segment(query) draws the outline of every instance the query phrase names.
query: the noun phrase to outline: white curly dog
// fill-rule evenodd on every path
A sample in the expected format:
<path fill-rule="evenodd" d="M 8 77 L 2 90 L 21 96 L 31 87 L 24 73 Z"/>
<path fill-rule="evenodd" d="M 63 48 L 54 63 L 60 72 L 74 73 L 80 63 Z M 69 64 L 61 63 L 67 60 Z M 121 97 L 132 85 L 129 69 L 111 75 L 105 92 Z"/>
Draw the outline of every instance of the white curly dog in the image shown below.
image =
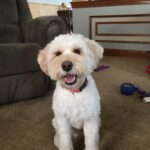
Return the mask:
<path fill-rule="evenodd" d="M 103 48 L 93 40 L 91 40 L 79 34 L 72 34 L 67 34 L 61 35 L 57 37 L 51 42 L 42 50 L 39 53 L 38 58 L 38 62 L 42 70 L 52 79 L 57 81 L 56 86 L 53 97 L 53 103 L 52 107 L 54 114 L 53 125 L 56 131 L 55 135 L 54 140 L 55 145 L 61 150 L 73 150 L 73 145 L 72 138 L 73 132 L 72 128 L 79 129 L 83 129 L 84 133 L 85 141 L 85 150 L 99 150 L 99 139 L 100 117 L 100 97 L 93 78 L 91 74 L 97 65 L 98 65 L 99 61 L 103 56 Z"/>

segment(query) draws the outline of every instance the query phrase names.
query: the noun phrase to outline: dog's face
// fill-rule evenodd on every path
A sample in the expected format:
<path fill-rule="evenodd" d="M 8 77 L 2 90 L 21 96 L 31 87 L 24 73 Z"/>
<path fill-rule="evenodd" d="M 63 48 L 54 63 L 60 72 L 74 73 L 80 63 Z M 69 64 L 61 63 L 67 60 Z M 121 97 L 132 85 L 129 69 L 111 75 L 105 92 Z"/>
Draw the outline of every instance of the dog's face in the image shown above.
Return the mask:
<path fill-rule="evenodd" d="M 102 57 L 103 55 L 103 48 L 94 41 L 86 38 L 81 35 L 77 34 L 64 34 L 66 35 L 61 35 L 55 38 L 51 43 L 46 46 L 44 50 L 41 50 L 38 56 L 38 62 L 42 70 L 54 80 L 56 80 L 60 82 L 62 87 L 69 89 L 77 89 L 82 85 L 85 80 L 85 77 L 93 71 Z"/>

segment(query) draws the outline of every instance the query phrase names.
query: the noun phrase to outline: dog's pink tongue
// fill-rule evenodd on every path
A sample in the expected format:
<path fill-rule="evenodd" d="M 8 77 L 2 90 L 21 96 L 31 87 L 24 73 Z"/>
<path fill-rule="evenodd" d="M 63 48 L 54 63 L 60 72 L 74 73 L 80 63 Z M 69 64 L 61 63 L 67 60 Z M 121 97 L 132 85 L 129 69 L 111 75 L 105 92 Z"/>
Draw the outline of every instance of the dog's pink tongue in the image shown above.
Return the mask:
<path fill-rule="evenodd" d="M 76 79 L 75 75 L 66 75 L 64 78 L 67 83 L 71 83 L 75 81 L 75 77 Z"/>

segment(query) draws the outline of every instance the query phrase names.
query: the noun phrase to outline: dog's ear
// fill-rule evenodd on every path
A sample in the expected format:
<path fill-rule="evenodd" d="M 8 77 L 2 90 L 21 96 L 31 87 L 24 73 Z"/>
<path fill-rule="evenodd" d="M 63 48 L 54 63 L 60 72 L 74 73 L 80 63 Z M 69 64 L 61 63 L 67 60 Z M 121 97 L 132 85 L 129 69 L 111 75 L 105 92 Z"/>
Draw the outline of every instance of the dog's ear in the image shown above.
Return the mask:
<path fill-rule="evenodd" d="M 44 73 L 48 75 L 48 71 L 47 60 L 47 52 L 48 52 L 46 48 L 44 49 L 39 51 L 38 57 L 37 60 L 39 64 L 41 69 Z"/>
<path fill-rule="evenodd" d="M 104 49 L 103 48 L 103 47 L 93 40 L 87 39 L 86 39 L 88 46 L 93 52 L 95 61 L 95 68 L 97 66 L 100 60 L 103 56 Z"/>

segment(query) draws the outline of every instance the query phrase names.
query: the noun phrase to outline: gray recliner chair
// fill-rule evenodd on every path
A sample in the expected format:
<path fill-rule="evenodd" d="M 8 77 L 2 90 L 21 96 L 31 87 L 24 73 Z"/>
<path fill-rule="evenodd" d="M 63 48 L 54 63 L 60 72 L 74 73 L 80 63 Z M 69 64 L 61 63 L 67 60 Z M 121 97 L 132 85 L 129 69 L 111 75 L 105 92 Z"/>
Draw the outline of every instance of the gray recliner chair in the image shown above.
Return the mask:
<path fill-rule="evenodd" d="M 40 50 L 49 42 L 56 36 L 60 34 L 66 33 L 66 29 L 65 24 L 61 18 L 57 16 L 49 16 L 41 17 L 34 19 L 32 19 L 27 0 L 0 0 L 0 104 L 17 101 L 33 98 L 44 95 L 47 91 L 51 84 L 45 75 L 41 71 L 37 62 L 37 55 L 39 50 Z"/>

